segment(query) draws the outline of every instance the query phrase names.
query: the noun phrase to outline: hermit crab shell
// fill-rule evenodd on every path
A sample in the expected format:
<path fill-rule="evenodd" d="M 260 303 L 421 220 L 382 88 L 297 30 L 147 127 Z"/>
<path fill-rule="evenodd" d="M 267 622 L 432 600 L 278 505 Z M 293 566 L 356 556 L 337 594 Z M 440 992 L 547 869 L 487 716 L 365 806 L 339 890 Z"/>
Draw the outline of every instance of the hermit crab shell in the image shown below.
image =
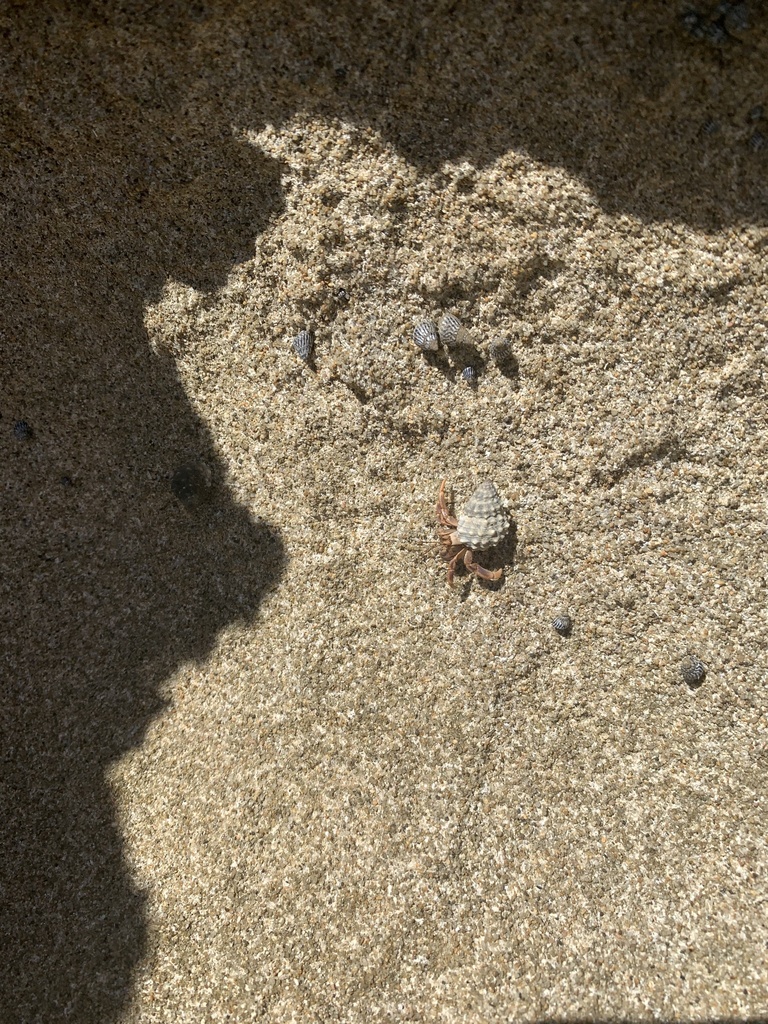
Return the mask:
<path fill-rule="evenodd" d="M 458 520 L 456 531 L 461 543 L 474 551 L 485 551 L 499 544 L 507 534 L 509 529 L 509 521 L 501 498 L 492 481 L 485 481 L 479 485 L 466 504 Z"/>

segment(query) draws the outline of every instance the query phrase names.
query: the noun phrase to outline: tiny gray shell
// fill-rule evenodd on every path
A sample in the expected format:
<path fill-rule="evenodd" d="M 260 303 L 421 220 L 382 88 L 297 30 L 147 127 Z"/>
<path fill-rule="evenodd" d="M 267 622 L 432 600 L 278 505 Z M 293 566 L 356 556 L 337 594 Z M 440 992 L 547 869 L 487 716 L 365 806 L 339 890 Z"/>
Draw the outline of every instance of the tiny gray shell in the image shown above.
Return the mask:
<path fill-rule="evenodd" d="M 28 440 L 32 438 L 33 434 L 33 430 L 27 422 L 22 420 L 15 423 L 13 430 L 14 436 L 17 440 Z"/>
<path fill-rule="evenodd" d="M 572 628 L 572 621 L 569 615 L 565 614 L 561 614 L 554 619 L 552 625 L 556 632 L 562 636 L 566 637 L 570 635 Z"/>
<path fill-rule="evenodd" d="M 471 366 L 466 366 L 463 370 L 461 375 L 464 381 L 470 385 L 473 385 L 477 383 L 478 376 L 475 368 Z"/>
<path fill-rule="evenodd" d="M 736 34 L 747 31 L 750 27 L 749 14 L 749 10 L 746 3 L 722 3 L 717 6 L 723 15 L 724 26 L 727 32 Z"/>
<path fill-rule="evenodd" d="M 458 520 L 456 531 L 461 543 L 474 551 L 485 551 L 499 544 L 509 532 L 509 521 L 500 496 L 491 481 L 485 481 L 479 485 L 466 504 Z"/>
<path fill-rule="evenodd" d="M 705 23 L 703 17 L 695 11 L 689 11 L 682 15 L 681 21 L 684 27 L 694 38 L 699 39 L 704 38 L 705 31 L 704 27 Z"/>
<path fill-rule="evenodd" d="M 684 682 L 689 686 L 696 687 L 702 683 L 706 674 L 706 669 L 700 659 L 694 656 L 683 658 L 680 668 L 680 673 Z"/>
<path fill-rule="evenodd" d="M 451 347 L 456 344 L 459 332 L 461 329 L 461 324 L 459 320 L 455 315 L 448 313 L 442 317 L 439 326 L 439 336 L 441 341 L 446 348 Z"/>
<path fill-rule="evenodd" d="M 414 341 L 417 347 L 423 351 L 437 351 L 439 344 L 439 338 L 438 329 L 433 321 L 424 321 L 415 327 L 413 335 Z"/>
<path fill-rule="evenodd" d="M 519 365 L 511 344 L 509 340 L 504 338 L 498 338 L 491 342 L 489 349 L 489 354 L 497 366 L 501 374 L 509 378 L 514 378 L 518 376 L 519 372 Z"/>
<path fill-rule="evenodd" d="M 710 22 L 705 28 L 704 32 L 707 39 L 711 44 L 716 46 L 725 43 L 728 39 L 728 33 L 725 27 L 717 22 Z"/>
<path fill-rule="evenodd" d="M 305 362 L 310 361 L 314 348 L 314 339 L 312 333 L 306 330 L 302 330 L 293 340 L 292 345 L 297 356 Z"/>

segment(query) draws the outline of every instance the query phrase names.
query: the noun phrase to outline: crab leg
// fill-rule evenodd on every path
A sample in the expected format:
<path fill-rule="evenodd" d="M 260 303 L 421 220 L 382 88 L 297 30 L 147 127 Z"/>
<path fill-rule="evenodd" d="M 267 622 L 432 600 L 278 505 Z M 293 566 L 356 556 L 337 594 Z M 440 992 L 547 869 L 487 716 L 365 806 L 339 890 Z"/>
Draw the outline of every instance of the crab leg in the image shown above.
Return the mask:
<path fill-rule="evenodd" d="M 449 585 L 453 585 L 457 564 L 464 554 L 464 548 L 460 548 L 457 554 L 451 558 L 447 568 L 447 581 Z"/>
<path fill-rule="evenodd" d="M 442 528 L 438 528 L 438 538 L 442 548 L 442 557 L 446 560 L 450 560 L 457 552 L 457 548 L 452 539 L 452 532 L 447 529 Z"/>
<path fill-rule="evenodd" d="M 452 530 L 458 525 L 458 520 L 450 515 L 445 496 L 445 489 L 446 481 L 443 480 L 440 487 L 436 509 L 437 515 L 441 523 Z"/>
<path fill-rule="evenodd" d="M 494 571 L 487 570 L 474 560 L 470 549 L 467 549 L 464 555 L 464 563 L 467 569 L 482 579 L 492 581 L 499 580 L 503 574 L 503 570 L 499 569 Z"/>

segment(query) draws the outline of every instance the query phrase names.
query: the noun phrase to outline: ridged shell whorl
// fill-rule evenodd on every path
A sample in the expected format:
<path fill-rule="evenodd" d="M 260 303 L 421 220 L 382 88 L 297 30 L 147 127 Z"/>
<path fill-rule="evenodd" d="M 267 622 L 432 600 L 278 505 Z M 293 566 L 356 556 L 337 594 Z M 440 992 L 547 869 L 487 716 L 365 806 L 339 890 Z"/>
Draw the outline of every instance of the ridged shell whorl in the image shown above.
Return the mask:
<path fill-rule="evenodd" d="M 466 504 L 459 518 L 456 531 L 462 544 L 474 551 L 485 551 L 499 544 L 505 537 L 509 529 L 509 521 L 500 496 L 491 481 L 485 481 L 479 485 Z"/>
<path fill-rule="evenodd" d="M 417 347 L 424 351 L 428 351 L 433 352 L 438 350 L 439 344 L 439 336 L 437 326 L 431 321 L 424 321 L 415 327 L 414 332 L 414 341 Z"/>

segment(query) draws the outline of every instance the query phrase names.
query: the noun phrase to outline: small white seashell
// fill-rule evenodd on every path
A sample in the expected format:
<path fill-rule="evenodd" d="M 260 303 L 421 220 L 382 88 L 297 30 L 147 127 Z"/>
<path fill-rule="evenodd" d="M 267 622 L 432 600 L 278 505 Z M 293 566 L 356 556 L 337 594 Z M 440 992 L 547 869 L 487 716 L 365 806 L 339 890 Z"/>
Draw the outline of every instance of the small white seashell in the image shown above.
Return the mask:
<path fill-rule="evenodd" d="M 297 356 L 304 362 L 309 362 L 313 354 L 314 348 L 314 338 L 311 332 L 307 330 L 303 330 L 292 340 L 292 346 Z"/>
<path fill-rule="evenodd" d="M 456 344 L 462 326 L 459 320 L 455 315 L 448 313 L 442 317 L 439 326 L 439 336 L 442 343 L 447 349 Z"/>
<path fill-rule="evenodd" d="M 416 346 L 423 351 L 437 351 L 439 346 L 439 336 L 437 326 L 431 321 L 425 321 L 416 326 L 413 335 Z"/>
<path fill-rule="evenodd" d="M 562 636 L 565 637 L 569 636 L 572 630 L 572 621 L 570 615 L 563 613 L 557 616 L 553 621 L 552 625 L 556 632 Z"/>
<path fill-rule="evenodd" d="M 509 520 L 500 495 L 491 481 L 485 481 L 479 485 L 466 504 L 458 520 L 456 531 L 460 541 L 473 551 L 485 551 L 499 544 L 509 532 Z"/>

